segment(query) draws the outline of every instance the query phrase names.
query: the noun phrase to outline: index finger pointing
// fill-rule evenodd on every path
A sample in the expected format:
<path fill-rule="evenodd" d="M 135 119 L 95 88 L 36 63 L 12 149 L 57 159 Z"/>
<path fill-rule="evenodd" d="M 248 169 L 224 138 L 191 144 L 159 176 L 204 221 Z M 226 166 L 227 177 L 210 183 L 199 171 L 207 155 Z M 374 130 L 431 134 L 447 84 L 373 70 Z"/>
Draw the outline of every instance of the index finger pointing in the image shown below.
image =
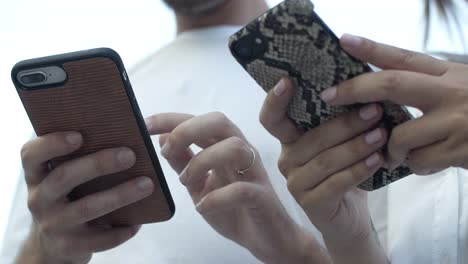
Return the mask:
<path fill-rule="evenodd" d="M 425 111 L 440 103 L 447 93 L 446 89 L 443 89 L 444 85 L 438 77 L 419 73 L 398 71 L 389 71 L 365 74 L 344 82 L 335 87 L 325 90 L 321 95 L 323 100 L 332 105 L 349 105 L 359 103 L 364 103 L 390 101 L 396 104 L 412 106 Z"/>
<path fill-rule="evenodd" d="M 389 45 L 381 44 L 365 38 L 355 36 L 348 34 L 344 34 L 341 38 L 340 43 L 345 50 L 358 59 L 372 64 L 382 69 L 389 69 L 411 71 L 428 74 L 431 75 L 440 76 L 447 72 L 449 67 L 448 63 L 434 58 L 428 55 L 398 48 Z"/>
<path fill-rule="evenodd" d="M 190 119 L 195 116 L 189 114 L 175 113 L 163 113 L 161 114 L 157 114 L 146 118 L 145 121 L 150 135 L 157 135 L 164 134 L 172 132 L 177 126 Z"/>
<path fill-rule="evenodd" d="M 206 148 L 223 140 L 232 137 L 238 137 L 245 140 L 244 136 L 237 126 L 223 114 L 219 112 L 214 112 L 195 117 L 177 126 L 170 134 L 166 143 L 161 150 L 162 155 L 167 159 L 177 156 L 185 152 L 193 143 L 202 148 Z"/>

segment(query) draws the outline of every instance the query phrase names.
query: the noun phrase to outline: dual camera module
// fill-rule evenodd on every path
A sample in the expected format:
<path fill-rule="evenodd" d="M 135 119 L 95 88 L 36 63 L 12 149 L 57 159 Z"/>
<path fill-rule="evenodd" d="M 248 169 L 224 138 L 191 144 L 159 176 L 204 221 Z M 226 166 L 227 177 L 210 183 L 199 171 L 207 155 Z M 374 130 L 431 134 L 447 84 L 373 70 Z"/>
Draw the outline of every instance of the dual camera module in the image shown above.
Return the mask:
<path fill-rule="evenodd" d="M 21 85 L 24 89 L 37 88 L 54 85 L 56 84 L 60 84 L 64 83 L 67 79 L 67 74 L 64 69 L 58 66 L 49 66 L 47 67 L 43 67 L 26 70 L 21 71 L 17 74 L 16 79 Z"/>

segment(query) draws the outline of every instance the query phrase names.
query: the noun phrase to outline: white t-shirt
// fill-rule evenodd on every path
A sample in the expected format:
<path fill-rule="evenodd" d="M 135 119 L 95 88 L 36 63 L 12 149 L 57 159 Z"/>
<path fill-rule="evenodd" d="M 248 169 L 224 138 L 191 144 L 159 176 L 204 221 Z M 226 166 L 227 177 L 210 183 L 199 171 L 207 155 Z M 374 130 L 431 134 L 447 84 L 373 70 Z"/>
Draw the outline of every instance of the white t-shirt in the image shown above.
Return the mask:
<path fill-rule="evenodd" d="M 257 120 L 266 93 L 250 78 L 231 56 L 227 46 L 229 36 L 240 28 L 226 26 L 187 32 L 178 36 L 176 40 L 129 71 L 129 76 L 142 112 L 144 116 L 165 112 L 181 112 L 199 115 L 214 111 L 221 111 L 240 127 L 248 139 L 259 151 L 273 185 L 285 207 L 295 220 L 312 230 L 312 226 L 303 212 L 288 192 L 285 179 L 279 172 L 276 165 L 280 150 L 279 142 L 268 134 Z M 195 210 L 193 203 L 184 186 L 180 184 L 178 177 L 163 158 L 160 158 L 176 207 L 176 215 L 168 222 L 144 226 L 136 237 L 116 249 L 94 255 L 91 263 L 104 264 L 128 263 L 137 264 L 151 263 L 166 264 L 193 263 L 197 264 L 218 263 L 233 264 L 246 263 L 259 263 L 248 251 L 216 233 Z M 11 261 L 29 230 L 30 216 L 26 206 L 27 192 L 23 181 L 19 188 L 7 233 L 7 240 L 3 255 Z M 159 146 L 156 136 L 152 141 L 159 152 Z"/>
<path fill-rule="evenodd" d="M 183 33 L 171 44 L 139 64 L 129 73 L 143 116 L 164 112 L 183 112 L 195 114 L 202 114 L 213 111 L 222 111 L 240 127 L 250 141 L 260 152 L 274 187 L 284 205 L 295 220 L 310 229 L 314 230 L 304 214 L 287 191 L 286 182 L 277 169 L 276 162 L 280 151 L 278 142 L 265 131 L 258 122 L 258 116 L 265 94 L 232 58 L 227 47 L 227 39 L 238 27 L 217 27 Z M 463 170 L 451 169 L 437 175 L 426 177 L 411 176 L 386 188 L 370 194 L 369 201 L 375 225 L 393 263 L 404 264 L 425 263 L 468 263 L 466 254 L 468 225 L 468 174 Z M 246 250 L 218 235 L 197 213 L 188 194 L 166 162 L 161 158 L 162 165 L 177 208 L 175 217 L 169 222 L 144 226 L 137 236 L 118 248 L 95 255 L 91 263 L 101 264 L 130 263 L 186 264 L 227 263 L 259 263 Z M 26 204 L 27 192 L 23 181 L 19 186 L 6 236 L 5 247 L 1 253 L 6 264 L 12 261 L 28 231 L 31 220 Z M 155 137 L 154 146 L 159 146 Z"/>

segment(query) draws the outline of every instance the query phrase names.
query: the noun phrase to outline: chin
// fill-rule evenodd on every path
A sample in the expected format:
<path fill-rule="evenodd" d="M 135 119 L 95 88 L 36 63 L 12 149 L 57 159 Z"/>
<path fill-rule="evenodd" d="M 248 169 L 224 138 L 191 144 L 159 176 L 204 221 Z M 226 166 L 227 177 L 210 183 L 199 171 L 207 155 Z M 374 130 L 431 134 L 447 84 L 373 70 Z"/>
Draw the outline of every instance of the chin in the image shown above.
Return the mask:
<path fill-rule="evenodd" d="M 164 0 L 164 2 L 178 14 L 188 16 L 201 16 L 209 14 L 214 12 L 228 0 Z"/>

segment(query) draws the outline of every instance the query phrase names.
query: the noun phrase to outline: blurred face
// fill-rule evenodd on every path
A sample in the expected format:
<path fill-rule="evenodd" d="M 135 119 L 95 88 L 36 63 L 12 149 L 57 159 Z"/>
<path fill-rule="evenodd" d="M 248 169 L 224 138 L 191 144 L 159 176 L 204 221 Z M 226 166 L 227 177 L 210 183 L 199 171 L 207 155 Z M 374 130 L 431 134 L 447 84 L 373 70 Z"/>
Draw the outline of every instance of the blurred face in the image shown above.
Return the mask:
<path fill-rule="evenodd" d="M 172 8 L 176 13 L 189 16 L 198 16 L 208 14 L 216 10 L 216 8 L 222 4 L 227 0 L 163 0 L 166 4 Z"/>

